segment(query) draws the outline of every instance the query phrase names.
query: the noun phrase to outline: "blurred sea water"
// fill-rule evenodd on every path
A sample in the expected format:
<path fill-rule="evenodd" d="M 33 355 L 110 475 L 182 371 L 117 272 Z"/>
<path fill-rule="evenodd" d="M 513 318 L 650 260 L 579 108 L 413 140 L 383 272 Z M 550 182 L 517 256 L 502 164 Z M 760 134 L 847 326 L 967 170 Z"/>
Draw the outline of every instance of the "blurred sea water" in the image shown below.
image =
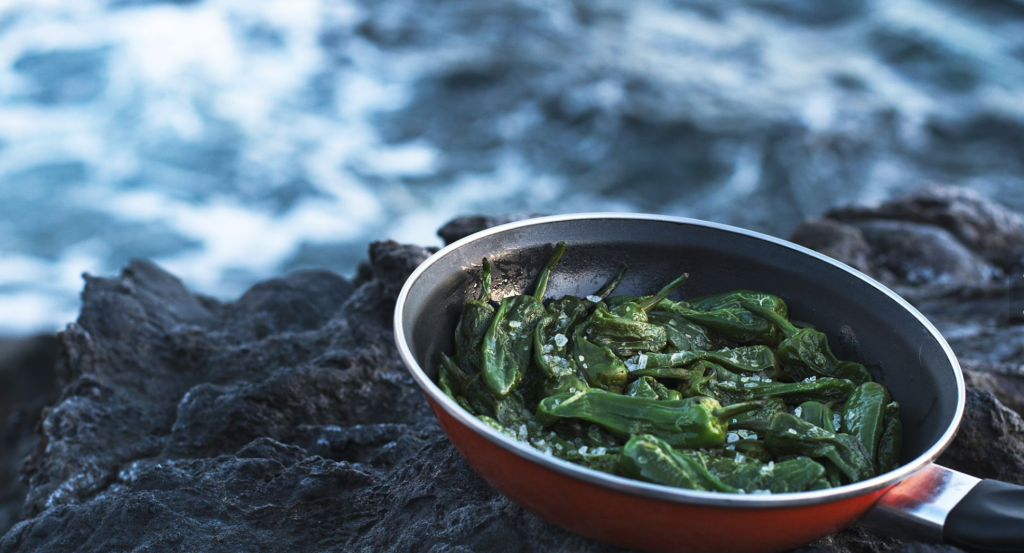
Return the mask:
<path fill-rule="evenodd" d="M 176 2 L 118 0 L 0 1 L 0 334 L 56 329 L 75 318 L 82 273 L 111 274 L 132 257 L 152 258 L 202 294 L 232 298 L 257 280 L 300 267 L 325 267 L 350 275 L 372 239 L 437 244 L 436 228 L 455 215 L 469 213 L 640 211 L 706 218 L 785 236 L 796 224 L 838 203 L 875 203 L 929 181 L 970 187 L 1024 211 L 1024 2 L 1017 0 L 784 1 L 780 0 L 612 1 L 467 0 L 207 0 Z"/>

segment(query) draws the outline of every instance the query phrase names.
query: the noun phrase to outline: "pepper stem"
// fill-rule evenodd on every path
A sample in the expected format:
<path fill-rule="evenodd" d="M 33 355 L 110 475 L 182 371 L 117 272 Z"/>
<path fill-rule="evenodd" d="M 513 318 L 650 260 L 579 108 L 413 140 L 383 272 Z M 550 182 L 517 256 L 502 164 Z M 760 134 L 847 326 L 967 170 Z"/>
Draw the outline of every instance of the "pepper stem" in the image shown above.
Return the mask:
<path fill-rule="evenodd" d="M 764 406 L 764 401 L 749 401 L 721 407 L 712 411 L 713 416 L 720 419 L 729 418 L 744 413 L 758 409 Z"/>
<path fill-rule="evenodd" d="M 603 300 L 609 297 L 614 290 L 616 289 L 623 279 L 626 273 L 628 267 L 624 262 L 615 276 L 597 291 L 596 295 Z"/>
<path fill-rule="evenodd" d="M 480 296 L 478 299 L 481 301 L 486 301 L 490 299 L 491 285 L 491 266 L 487 258 L 485 257 L 482 262 L 482 274 L 481 278 L 482 286 Z"/>
<path fill-rule="evenodd" d="M 566 242 L 562 241 L 557 244 L 554 252 L 541 272 L 539 276 L 533 296 L 539 300 L 543 300 L 548 284 L 551 271 L 559 261 L 566 249 Z"/>
<path fill-rule="evenodd" d="M 688 273 L 685 273 L 661 289 L 658 293 L 651 297 L 638 303 L 639 306 L 645 313 L 663 300 L 676 288 L 685 282 L 689 277 Z"/>
<path fill-rule="evenodd" d="M 757 303 L 746 301 L 740 302 L 744 308 L 764 318 L 778 327 L 788 339 L 790 337 L 799 330 L 785 318 L 780 315 L 773 310 L 767 308 Z"/>
<path fill-rule="evenodd" d="M 460 367 L 449 358 L 445 353 L 441 352 L 440 354 L 442 366 L 453 378 L 459 386 L 460 390 L 460 393 L 465 393 L 466 388 L 468 388 L 470 377 L 463 372 Z"/>

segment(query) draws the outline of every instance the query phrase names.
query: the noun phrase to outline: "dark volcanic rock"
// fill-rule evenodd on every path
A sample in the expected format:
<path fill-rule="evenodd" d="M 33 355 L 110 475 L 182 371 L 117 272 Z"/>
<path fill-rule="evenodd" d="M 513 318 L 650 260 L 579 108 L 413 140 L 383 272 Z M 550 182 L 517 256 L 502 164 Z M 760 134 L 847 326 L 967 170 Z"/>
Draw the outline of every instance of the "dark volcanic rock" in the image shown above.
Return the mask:
<path fill-rule="evenodd" d="M 969 473 L 980 478 L 991 478 L 1024 485 L 1024 422 L 1017 413 L 1006 408 L 989 392 L 968 387 L 966 411 L 954 445 L 940 457 L 939 462 L 947 467 Z"/>
<path fill-rule="evenodd" d="M 370 246 L 370 259 L 354 282 L 323 271 L 303 271 L 256 285 L 236 302 L 224 303 L 190 294 L 179 281 L 149 262 L 134 262 L 117 278 L 87 278 L 80 319 L 61 334 L 60 395 L 41 415 L 38 441 L 4 442 L 24 452 L 35 447 L 22 469 L 29 485 L 19 523 L 0 539 L 0 553 L 19 551 L 236 551 L 615 551 L 612 547 L 576 536 L 528 513 L 496 493 L 471 470 L 446 439 L 393 350 L 390 320 L 396 296 L 407 275 L 431 253 L 428 249 L 380 241 Z M 984 476 L 1024 483 L 1024 422 L 988 392 L 971 389 L 962 432 L 943 458 L 950 466 Z M 800 549 L 804 552 L 947 552 L 955 548 L 903 543 L 853 527 Z M 980 359 L 972 365 L 971 381 L 990 390 L 1002 386 L 1008 400 L 1015 396 L 999 379 L 1013 379 L 1007 360 Z M 856 227 L 825 221 L 819 234 L 845 240 L 837 250 L 864 254 L 866 243 Z M 926 306 L 940 319 L 964 320 L 959 299 L 941 295 Z M 478 230 L 497 222 L 480 217 L 460 228 Z M 35 422 L 30 415 L 16 420 L 30 428 Z M 992 325 L 992 335 L 1014 328 Z M 982 321 L 976 305 L 965 312 Z"/>
<path fill-rule="evenodd" d="M 438 234 L 444 241 L 446 245 L 450 244 L 460 239 L 485 229 L 504 224 L 539 216 L 535 214 L 511 214 L 507 215 L 490 216 L 474 215 L 460 216 L 448 222 L 438 230 Z"/>
<path fill-rule="evenodd" d="M 968 386 L 992 393 L 1005 406 L 1015 411 L 1019 415 L 1024 414 L 1024 367 L 1014 364 L 994 364 L 986 363 L 975 360 L 962 360 L 961 364 L 964 370 L 965 380 Z"/>
<path fill-rule="evenodd" d="M 6 532 L 16 521 L 28 487 L 19 479 L 19 470 L 23 458 L 33 450 L 38 439 L 35 430 L 38 415 L 43 406 L 52 401 L 57 393 L 55 367 L 58 354 L 57 340 L 51 334 L 23 339 L 10 339 L 0 340 L 0 533 Z"/>
<path fill-rule="evenodd" d="M 950 232 L 966 247 L 994 264 L 1005 266 L 1021 260 L 1024 250 L 1024 216 L 1009 210 L 967 188 L 948 187 L 930 184 L 907 196 L 887 202 L 875 208 L 846 207 L 831 210 L 825 214 L 827 218 L 845 222 L 881 219 L 915 222 L 943 228 Z"/>
<path fill-rule="evenodd" d="M 796 243 L 807 247 L 839 260 L 867 274 L 876 274 L 872 261 L 871 247 L 866 240 L 862 231 L 856 227 L 830 220 L 824 219 L 815 221 L 806 222 L 794 230 L 790 240 Z"/>
<path fill-rule="evenodd" d="M 941 285 L 948 288 L 981 286 L 993 282 L 1015 263 L 1024 259 L 1024 217 L 982 197 L 969 189 L 932 185 L 920 189 L 908 196 L 892 200 L 876 207 L 844 207 L 828 211 L 822 220 L 805 222 L 792 233 L 793 240 L 845 262 L 889 284 L 910 286 Z"/>

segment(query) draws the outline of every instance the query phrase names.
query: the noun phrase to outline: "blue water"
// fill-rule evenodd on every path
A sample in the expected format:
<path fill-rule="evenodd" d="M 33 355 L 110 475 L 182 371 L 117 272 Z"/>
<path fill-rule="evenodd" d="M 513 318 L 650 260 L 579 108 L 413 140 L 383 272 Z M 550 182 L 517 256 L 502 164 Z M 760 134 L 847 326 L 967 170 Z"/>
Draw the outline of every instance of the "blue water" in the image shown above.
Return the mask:
<path fill-rule="evenodd" d="M 1024 210 L 1024 2 L 1014 0 L 793 2 L 774 0 L 672 2 L 415 0 L 204 0 L 192 2 L 51 0 L 0 4 L 0 334 L 56 329 L 75 318 L 82 273 L 113 274 L 131 257 L 153 258 L 202 294 L 231 298 L 261 278 L 312 265 L 351 274 L 370 240 L 385 238 L 436 245 L 435 229 L 457 213 L 645 211 L 713 219 L 785 236 L 800 221 L 841 202 L 874 203 L 930 181 L 974 188 L 1014 208 Z"/>

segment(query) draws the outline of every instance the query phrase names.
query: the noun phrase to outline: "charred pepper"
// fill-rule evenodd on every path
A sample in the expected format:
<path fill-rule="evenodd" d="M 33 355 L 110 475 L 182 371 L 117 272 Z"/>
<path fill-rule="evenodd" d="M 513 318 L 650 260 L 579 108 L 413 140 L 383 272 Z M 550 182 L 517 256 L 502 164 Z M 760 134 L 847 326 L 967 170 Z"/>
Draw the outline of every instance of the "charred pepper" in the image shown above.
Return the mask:
<path fill-rule="evenodd" d="M 774 311 L 752 302 L 742 302 L 743 307 L 777 326 L 785 338 L 778 346 L 777 353 L 785 375 L 794 381 L 812 377 L 823 377 L 844 378 L 858 384 L 871 381 L 870 373 L 860 364 L 837 359 L 830 349 L 826 335 L 812 328 L 798 328 L 791 324 L 785 317 Z"/>
<path fill-rule="evenodd" d="M 521 381 L 530 361 L 534 327 L 545 313 L 545 309 L 542 303 L 551 271 L 558 262 L 566 249 L 566 242 L 560 242 L 538 278 L 533 295 L 522 295 L 505 298 L 500 305 L 484 335 L 481 345 L 484 383 L 491 392 L 500 398 L 507 396 Z"/>
<path fill-rule="evenodd" d="M 538 421 L 546 425 L 563 418 L 577 418 L 599 425 L 615 435 L 623 438 L 642 433 L 655 435 L 676 447 L 712 447 L 724 444 L 729 419 L 736 414 L 759 408 L 761 402 L 748 402 L 722 407 L 718 401 L 707 397 L 698 397 L 676 400 L 661 400 L 627 396 L 594 389 L 575 394 L 560 394 L 546 398 L 540 402 L 537 413 Z"/>

